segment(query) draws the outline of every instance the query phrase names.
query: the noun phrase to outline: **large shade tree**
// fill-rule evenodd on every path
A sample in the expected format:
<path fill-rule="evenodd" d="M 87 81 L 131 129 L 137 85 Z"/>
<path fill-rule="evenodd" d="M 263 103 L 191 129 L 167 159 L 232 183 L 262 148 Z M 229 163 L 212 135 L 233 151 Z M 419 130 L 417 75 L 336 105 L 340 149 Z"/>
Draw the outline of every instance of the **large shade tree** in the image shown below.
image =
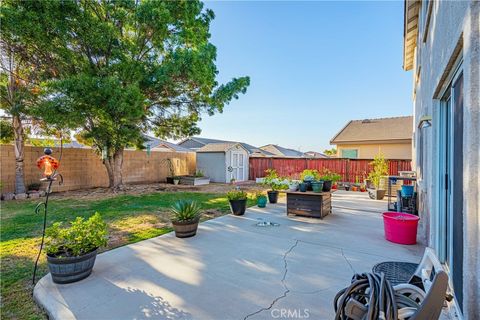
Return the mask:
<path fill-rule="evenodd" d="M 59 38 L 67 32 L 68 23 L 64 22 L 56 23 L 57 18 L 61 13 L 57 2 L 46 2 L 40 6 L 22 11 L 22 2 L 13 0 L 5 0 L 0 3 L 1 34 L 0 39 L 0 107 L 11 123 L 9 127 L 7 123 L 2 123 L 2 142 L 6 143 L 13 140 L 15 157 L 15 190 L 16 194 L 25 192 L 24 175 L 24 147 L 27 136 L 32 127 L 40 128 L 43 122 L 34 119 L 33 115 L 39 104 L 42 81 L 55 77 L 64 66 L 68 64 L 67 59 L 59 56 L 69 52 L 65 50 L 57 51 L 58 43 L 51 42 L 50 39 Z M 57 10 L 50 10 L 49 5 Z M 28 121 L 28 128 L 24 127 Z M 34 11 L 41 9 L 44 11 Z"/>
<path fill-rule="evenodd" d="M 222 111 L 225 105 L 245 91 L 249 84 L 249 77 L 235 78 L 225 84 L 217 84 L 216 49 L 210 42 L 209 26 L 215 14 L 210 10 L 205 10 L 201 1 L 83 1 L 43 2 L 8 2 L 10 10 L 3 10 L 10 24 L 7 30 L 28 50 L 38 50 L 37 55 L 52 57 L 52 61 L 58 61 L 56 73 L 42 86 L 44 100 L 37 112 L 45 121 L 80 131 L 83 141 L 89 141 L 101 155 L 108 173 L 110 187 L 116 189 L 122 185 L 122 174 L 123 152 L 126 147 L 133 146 L 141 147 L 144 141 L 144 133 L 151 131 L 162 137 L 178 138 L 199 133 L 198 123 L 203 113 L 212 114 Z M 28 19 L 32 31 L 15 28 L 14 21 Z M 39 68 L 52 68 L 48 61 L 43 61 Z M 45 33 L 38 34 L 38 29 Z"/>

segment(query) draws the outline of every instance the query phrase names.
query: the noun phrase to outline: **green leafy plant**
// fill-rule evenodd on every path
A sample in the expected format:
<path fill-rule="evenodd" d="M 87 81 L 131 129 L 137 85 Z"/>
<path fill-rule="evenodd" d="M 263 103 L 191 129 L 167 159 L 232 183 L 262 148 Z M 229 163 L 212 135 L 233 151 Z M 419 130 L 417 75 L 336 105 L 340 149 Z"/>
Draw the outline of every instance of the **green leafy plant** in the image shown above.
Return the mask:
<path fill-rule="evenodd" d="M 368 175 L 368 178 L 372 183 L 377 190 L 378 188 L 379 190 L 381 178 L 389 174 L 388 167 L 388 161 L 386 160 L 385 159 L 383 154 L 380 153 L 376 155 L 374 159 L 370 164 L 372 167 L 372 169 Z"/>
<path fill-rule="evenodd" d="M 205 176 L 202 170 L 198 170 L 196 171 L 194 176 L 197 177 L 203 177 Z"/>
<path fill-rule="evenodd" d="M 70 227 L 63 228 L 61 222 L 56 222 L 46 230 L 46 250 L 47 254 L 57 257 L 67 257 L 80 256 L 90 252 L 97 248 L 108 245 L 107 244 L 108 237 L 107 226 L 98 212 L 85 221 L 83 217 L 78 217 L 70 223 Z"/>
<path fill-rule="evenodd" d="M 161 163 L 162 164 L 166 165 L 168 168 L 170 177 L 175 177 L 175 167 L 173 162 L 172 159 L 168 158 L 164 159 L 163 159 Z"/>
<path fill-rule="evenodd" d="M 259 199 L 267 199 L 267 196 L 261 192 L 259 191 L 260 192 L 256 192 L 255 197 L 255 198 L 258 202 Z"/>
<path fill-rule="evenodd" d="M 262 184 L 271 188 L 273 190 L 271 191 L 283 190 L 288 189 L 288 184 L 284 184 L 284 179 L 279 177 L 279 176 L 275 169 L 268 169 L 265 171 L 266 175 L 263 180 Z"/>
<path fill-rule="evenodd" d="M 180 222 L 189 221 L 195 220 L 199 218 L 201 214 L 201 208 L 197 201 L 191 200 L 179 200 L 172 206 L 171 210 L 173 214 L 172 221 Z"/>
<path fill-rule="evenodd" d="M 310 181 L 319 180 L 320 176 L 317 170 L 313 169 L 304 169 L 300 175 L 300 180 L 305 181 Z"/>
<path fill-rule="evenodd" d="M 228 192 L 227 195 L 228 200 L 246 200 L 247 198 L 247 193 L 244 191 L 235 189 Z"/>
<path fill-rule="evenodd" d="M 39 190 L 41 186 L 41 184 L 37 182 L 33 182 L 35 183 L 32 183 L 27 186 L 27 190 L 30 191 L 35 190 Z"/>
<path fill-rule="evenodd" d="M 336 182 L 341 180 L 341 175 L 326 168 L 324 168 L 321 173 L 319 179 L 325 181 L 329 181 Z"/>

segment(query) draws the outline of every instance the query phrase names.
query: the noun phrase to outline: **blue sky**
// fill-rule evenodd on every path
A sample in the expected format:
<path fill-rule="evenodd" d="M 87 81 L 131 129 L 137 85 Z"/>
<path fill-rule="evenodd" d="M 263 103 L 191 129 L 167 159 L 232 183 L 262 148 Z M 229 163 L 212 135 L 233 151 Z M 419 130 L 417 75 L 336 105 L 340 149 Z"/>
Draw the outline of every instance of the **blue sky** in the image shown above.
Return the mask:
<path fill-rule="evenodd" d="M 227 106 L 223 113 L 212 116 L 205 115 L 200 124 L 203 137 L 242 141 L 259 146 L 272 143 L 305 151 L 312 150 L 320 151 L 330 147 L 329 140 L 351 119 L 358 119 L 407 115 L 412 114 L 411 89 L 411 74 L 402 70 L 403 1 L 387 2 L 229 2 L 207 2 L 206 6 L 214 10 L 216 17 L 211 26 L 212 42 L 217 48 L 219 75 L 218 80 L 222 83 L 236 76 L 249 75 L 252 81 L 247 93 Z"/>

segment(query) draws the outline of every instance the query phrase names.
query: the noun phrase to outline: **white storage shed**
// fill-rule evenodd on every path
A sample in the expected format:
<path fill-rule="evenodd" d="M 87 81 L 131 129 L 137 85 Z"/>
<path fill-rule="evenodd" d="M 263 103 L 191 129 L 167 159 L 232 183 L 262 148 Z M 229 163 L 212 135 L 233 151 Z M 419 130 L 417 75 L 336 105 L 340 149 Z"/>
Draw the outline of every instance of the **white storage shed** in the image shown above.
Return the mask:
<path fill-rule="evenodd" d="M 233 178 L 236 181 L 244 181 L 248 180 L 249 172 L 249 159 L 248 150 L 239 143 L 210 143 L 196 150 L 197 171 L 198 170 L 202 171 L 205 175 L 209 177 L 212 182 L 229 183 Z"/>

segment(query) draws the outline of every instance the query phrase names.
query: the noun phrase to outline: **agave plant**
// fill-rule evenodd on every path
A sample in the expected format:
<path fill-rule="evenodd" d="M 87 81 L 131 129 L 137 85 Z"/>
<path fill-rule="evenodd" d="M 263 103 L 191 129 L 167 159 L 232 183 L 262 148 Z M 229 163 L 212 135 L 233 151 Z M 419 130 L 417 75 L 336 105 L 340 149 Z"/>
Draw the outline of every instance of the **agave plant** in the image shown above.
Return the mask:
<path fill-rule="evenodd" d="M 201 209 L 200 205 L 196 201 L 190 200 L 179 200 L 172 206 L 171 210 L 173 214 L 172 221 L 188 221 L 195 220 L 200 217 L 201 213 L 200 214 Z"/>

